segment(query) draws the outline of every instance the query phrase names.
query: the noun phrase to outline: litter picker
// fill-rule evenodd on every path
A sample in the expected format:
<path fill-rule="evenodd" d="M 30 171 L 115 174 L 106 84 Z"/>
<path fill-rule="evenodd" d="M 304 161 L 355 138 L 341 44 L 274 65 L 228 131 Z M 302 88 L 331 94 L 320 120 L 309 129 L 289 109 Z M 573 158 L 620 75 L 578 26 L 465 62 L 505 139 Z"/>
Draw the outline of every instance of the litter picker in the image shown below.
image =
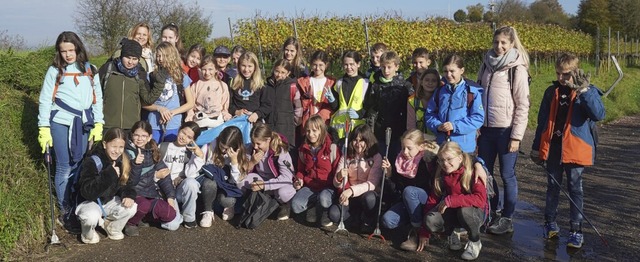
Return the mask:
<path fill-rule="evenodd" d="M 386 240 L 381 233 L 380 228 L 380 219 L 382 203 L 383 199 L 384 187 L 387 173 L 385 168 L 383 171 L 383 175 L 381 183 L 380 192 L 380 197 L 377 216 L 376 219 L 376 227 L 373 233 L 369 235 L 368 239 L 370 240 L 374 236 L 382 238 L 382 242 L 386 242 Z M 385 133 L 385 140 L 386 144 L 385 159 L 388 159 L 389 148 L 390 140 L 391 142 L 391 137 L 392 129 L 389 127 L 387 127 Z"/>
<path fill-rule="evenodd" d="M 346 122 L 345 120 L 345 140 L 343 148 L 343 156 L 344 158 L 343 169 L 348 170 L 347 157 L 347 151 L 349 139 L 350 130 L 351 126 L 351 121 L 348 117 Z M 344 212 L 345 206 L 340 203 L 339 203 L 341 206 L 340 221 L 338 226 L 334 233 L 343 232 L 341 231 L 346 232 L 347 236 L 349 232 L 346 228 L 344 222 Z M 344 190 L 348 176 L 342 178 L 342 189 Z"/>
<path fill-rule="evenodd" d="M 56 233 L 54 207 L 53 192 L 51 174 L 51 160 L 52 162 L 50 151 L 50 147 L 47 145 L 44 157 L 46 162 L 47 170 L 48 183 L 49 193 L 50 206 L 51 224 L 51 230 L 52 230 L 49 242 L 45 247 L 45 251 L 48 252 L 51 246 L 56 245 L 62 245 L 66 250 L 66 246 L 64 243 L 60 242 L 59 238 Z"/>

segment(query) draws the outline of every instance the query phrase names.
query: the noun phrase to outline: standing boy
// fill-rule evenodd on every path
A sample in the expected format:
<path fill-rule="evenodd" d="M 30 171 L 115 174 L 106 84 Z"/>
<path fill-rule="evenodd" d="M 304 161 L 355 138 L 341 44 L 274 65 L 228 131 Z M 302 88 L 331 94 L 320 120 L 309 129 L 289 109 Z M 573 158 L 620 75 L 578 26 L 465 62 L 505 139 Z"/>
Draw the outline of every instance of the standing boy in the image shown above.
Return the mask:
<path fill-rule="evenodd" d="M 594 165 L 597 139 L 595 132 L 595 122 L 605 118 L 605 109 L 601 98 L 602 92 L 597 88 L 589 83 L 589 76 L 578 68 L 579 60 L 575 55 L 565 53 L 560 56 L 556 62 L 556 70 L 557 80 L 549 87 L 545 91 L 538 115 L 538 124 L 530 155 L 533 162 L 543 165 L 546 161 L 547 183 L 545 216 L 545 233 L 547 238 L 552 238 L 558 236 L 559 228 L 556 222 L 558 201 L 564 171 L 567 175 L 569 194 L 575 203 L 570 208 L 570 234 L 567 247 L 581 248 L 583 241 L 583 234 L 581 230 L 583 202 L 582 174 L 584 167 Z M 558 181 L 553 181 L 551 175 Z"/>
<path fill-rule="evenodd" d="M 432 61 L 427 49 L 422 47 L 419 47 L 414 50 L 411 57 L 412 61 L 413 71 L 409 76 L 408 80 L 414 88 L 419 86 L 419 81 L 422 75 L 428 68 L 431 65 Z"/>
<path fill-rule="evenodd" d="M 370 67 L 366 72 L 365 76 L 371 81 L 369 82 L 373 82 L 374 78 L 373 79 L 374 75 L 375 74 L 380 72 L 380 58 L 383 53 L 387 52 L 388 48 L 384 43 L 379 42 L 374 44 L 371 48 L 371 52 L 369 53 L 373 56 L 370 59 Z"/>

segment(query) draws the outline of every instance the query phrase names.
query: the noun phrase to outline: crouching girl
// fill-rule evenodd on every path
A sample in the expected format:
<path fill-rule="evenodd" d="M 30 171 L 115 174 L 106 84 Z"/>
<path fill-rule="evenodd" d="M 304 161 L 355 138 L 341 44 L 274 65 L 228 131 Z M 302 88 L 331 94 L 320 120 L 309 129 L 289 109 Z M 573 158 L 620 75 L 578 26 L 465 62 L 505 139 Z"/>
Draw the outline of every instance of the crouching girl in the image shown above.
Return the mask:
<path fill-rule="evenodd" d="M 99 242 L 100 238 L 95 229 L 97 224 L 107 232 L 109 238 L 113 240 L 120 240 L 124 238 L 122 231 L 126 223 L 136 212 L 137 206 L 135 202 L 136 192 L 133 186 L 137 183 L 135 176 L 139 176 L 140 169 L 132 170 L 129 158 L 123 154 L 125 147 L 126 135 L 121 128 L 111 128 L 105 133 L 103 141 L 93 149 L 90 156 L 85 158 L 82 164 L 79 181 L 79 192 L 86 201 L 79 204 L 76 210 L 82 228 L 81 241 L 88 244 L 94 244 Z"/>

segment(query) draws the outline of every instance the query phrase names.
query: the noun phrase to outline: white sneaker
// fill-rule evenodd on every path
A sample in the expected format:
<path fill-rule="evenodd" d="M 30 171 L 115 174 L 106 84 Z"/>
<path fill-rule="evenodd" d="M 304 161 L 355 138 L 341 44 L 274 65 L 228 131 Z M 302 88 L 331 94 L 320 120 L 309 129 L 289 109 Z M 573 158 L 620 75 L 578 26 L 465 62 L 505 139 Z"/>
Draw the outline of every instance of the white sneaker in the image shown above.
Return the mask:
<path fill-rule="evenodd" d="M 455 230 L 448 238 L 449 249 L 456 251 L 462 249 L 462 246 L 459 233 L 458 234 Z"/>
<path fill-rule="evenodd" d="M 227 207 L 229 208 L 224 208 L 222 215 L 222 219 L 225 221 L 227 221 L 233 219 L 235 212 L 234 207 Z"/>
<path fill-rule="evenodd" d="M 462 259 L 467 260 L 474 260 L 478 258 L 482 245 L 480 240 L 479 240 L 475 242 L 469 241 L 466 245 L 465 250 L 461 256 Z"/>
<path fill-rule="evenodd" d="M 200 222 L 200 227 L 206 228 L 211 227 L 213 221 L 215 216 L 214 217 L 214 213 L 211 211 L 206 211 L 202 213 L 202 218 Z"/>
<path fill-rule="evenodd" d="M 100 241 L 100 237 L 95 230 L 94 230 L 92 235 L 94 236 L 90 239 L 86 239 L 82 233 L 81 235 L 81 241 L 86 244 L 95 244 L 99 242 Z"/>
<path fill-rule="evenodd" d="M 111 221 L 107 219 L 104 219 L 103 222 L 103 228 L 107 233 L 109 239 L 114 240 L 120 240 L 124 239 L 124 234 L 120 231 L 113 231 L 110 227 Z"/>

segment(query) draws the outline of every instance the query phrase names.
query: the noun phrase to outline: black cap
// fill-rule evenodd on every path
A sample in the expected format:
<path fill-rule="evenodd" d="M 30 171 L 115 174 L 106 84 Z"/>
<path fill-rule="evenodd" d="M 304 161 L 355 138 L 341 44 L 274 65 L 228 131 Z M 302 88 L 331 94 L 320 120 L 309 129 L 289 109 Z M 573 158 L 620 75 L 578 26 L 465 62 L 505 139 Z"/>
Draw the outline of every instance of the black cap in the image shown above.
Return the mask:
<path fill-rule="evenodd" d="M 214 55 L 221 55 L 230 56 L 231 54 L 230 50 L 225 46 L 219 46 L 214 49 Z"/>

